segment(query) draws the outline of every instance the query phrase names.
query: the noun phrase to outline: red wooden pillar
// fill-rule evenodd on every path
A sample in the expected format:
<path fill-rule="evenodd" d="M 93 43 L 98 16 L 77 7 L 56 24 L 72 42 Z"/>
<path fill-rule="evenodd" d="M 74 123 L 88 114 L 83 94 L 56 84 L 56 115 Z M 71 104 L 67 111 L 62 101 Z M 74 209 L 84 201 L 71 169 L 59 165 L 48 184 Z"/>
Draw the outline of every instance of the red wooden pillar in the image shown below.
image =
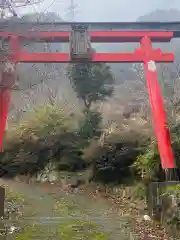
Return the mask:
<path fill-rule="evenodd" d="M 14 36 L 12 36 L 10 40 L 10 47 L 11 51 L 12 52 L 8 53 L 7 59 L 4 60 L 4 67 L 1 80 L 0 87 L 0 152 L 2 152 L 3 141 L 4 133 L 6 127 L 8 115 L 8 109 L 10 101 L 12 85 L 13 87 L 15 79 L 14 73 L 15 75 L 15 63 L 16 65 L 18 54 L 17 56 L 19 46 L 18 37 Z"/>
<path fill-rule="evenodd" d="M 14 78 L 13 74 L 7 72 L 3 72 L 2 75 L 2 79 L 0 91 L 0 151 L 2 152 L 3 139 L 4 135 L 4 129 L 5 131 L 8 115 L 8 109 L 10 101 L 11 92 L 11 88 L 13 83 Z"/>
<path fill-rule="evenodd" d="M 143 37 L 141 41 L 141 48 L 143 51 L 145 55 L 144 63 L 144 67 L 147 84 L 148 91 L 150 104 L 151 106 L 152 116 L 154 123 L 155 134 L 157 139 L 158 146 L 160 154 L 162 168 L 165 169 L 172 169 L 176 167 L 175 161 L 173 155 L 168 127 L 167 126 L 166 117 L 163 100 L 160 87 L 158 81 L 158 76 L 155 62 L 151 60 L 152 50 L 153 52 L 151 40 L 147 37 Z"/>

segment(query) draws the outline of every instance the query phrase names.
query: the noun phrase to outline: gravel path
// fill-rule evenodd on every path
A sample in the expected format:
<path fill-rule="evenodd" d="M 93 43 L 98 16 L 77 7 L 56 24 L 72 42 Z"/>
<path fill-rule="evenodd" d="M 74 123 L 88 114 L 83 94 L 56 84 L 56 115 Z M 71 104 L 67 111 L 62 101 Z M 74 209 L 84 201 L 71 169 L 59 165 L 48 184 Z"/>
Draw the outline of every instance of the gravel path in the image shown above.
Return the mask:
<path fill-rule="evenodd" d="M 133 240 L 132 236 L 129 235 L 128 226 L 128 219 L 121 216 L 118 216 L 117 212 L 113 210 L 111 206 L 106 200 L 102 199 L 95 199 L 87 194 L 79 193 L 68 193 L 63 191 L 59 188 L 55 188 L 53 185 L 49 185 L 49 187 L 45 188 L 35 185 L 28 185 L 24 183 L 19 183 L 12 181 L 8 181 L 0 180 L 0 185 L 4 184 L 7 185 L 15 191 L 23 194 L 25 201 L 25 215 L 23 219 L 26 223 L 30 224 L 34 224 L 35 221 L 40 226 L 45 228 L 44 234 L 49 228 L 48 232 L 54 233 L 50 236 L 49 237 L 53 240 L 60 239 L 58 236 L 57 231 L 59 228 L 59 224 L 68 224 L 74 221 L 79 222 L 91 221 L 95 225 L 99 226 L 99 231 L 108 234 L 108 238 L 93 238 L 95 237 L 87 238 L 80 238 L 77 240 L 84 239 L 88 239 L 93 240 L 98 239 L 105 240 L 103 239 L 116 240 Z M 59 202 L 60 208 L 55 212 L 54 208 Z M 40 240 L 41 238 L 45 240 L 44 236 L 39 237 L 38 235 L 36 239 L 33 235 L 34 239 Z M 64 236 L 62 240 L 66 239 Z M 74 239 L 73 237 L 68 239 Z"/>

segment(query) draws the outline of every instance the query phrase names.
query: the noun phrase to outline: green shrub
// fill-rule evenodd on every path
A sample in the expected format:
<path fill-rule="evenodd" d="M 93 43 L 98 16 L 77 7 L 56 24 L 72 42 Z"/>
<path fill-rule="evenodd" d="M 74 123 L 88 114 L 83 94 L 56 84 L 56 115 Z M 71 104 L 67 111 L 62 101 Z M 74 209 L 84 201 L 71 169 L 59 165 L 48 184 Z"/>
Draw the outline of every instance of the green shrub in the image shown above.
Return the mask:
<path fill-rule="evenodd" d="M 20 138 L 20 139 L 25 138 L 25 139 L 31 137 L 39 138 L 39 139 L 47 137 L 49 135 L 57 135 L 61 133 L 63 133 L 73 128 L 73 119 L 66 115 L 64 111 L 54 105 L 43 105 L 38 108 L 31 114 L 30 114 L 28 119 L 20 124 L 20 126 L 17 132 Z"/>
<path fill-rule="evenodd" d="M 145 145 L 148 141 L 148 136 L 142 131 L 140 132 L 138 128 L 133 130 L 130 125 L 128 128 L 117 129 L 114 131 L 107 134 L 101 144 L 94 146 L 95 151 L 96 155 L 96 159 L 95 162 L 96 166 L 94 169 L 96 170 L 95 177 L 98 181 L 102 181 L 106 183 L 111 182 L 122 182 L 123 178 L 128 178 L 132 175 L 131 166 L 134 162 L 139 153 L 143 151 Z M 93 148 L 91 145 L 91 150 Z M 86 154 L 87 156 L 87 151 Z"/>
<path fill-rule="evenodd" d="M 137 158 L 133 166 L 136 170 L 143 178 L 147 178 L 153 180 L 164 180 L 161 167 L 160 156 L 158 149 L 157 142 L 153 139 L 150 144 Z M 180 166 L 180 125 L 178 122 L 176 125 L 172 126 L 171 130 L 170 128 L 171 135 L 173 152 L 175 157 L 177 167 L 179 168 Z"/>
<path fill-rule="evenodd" d="M 147 149 L 146 147 L 145 151 L 141 154 L 139 155 L 133 165 L 134 166 L 138 174 L 143 178 L 149 179 L 153 179 L 155 176 L 156 172 L 158 172 L 160 164 L 160 158 L 159 153 L 157 147 L 157 145 L 153 140 L 151 144 Z"/>
<path fill-rule="evenodd" d="M 81 148 L 80 150 L 78 144 L 79 138 L 76 130 L 77 122 L 75 117 L 68 116 L 65 112 L 54 105 L 43 105 L 38 108 L 33 112 L 29 116 L 26 120 L 20 123 L 19 127 L 10 130 L 7 136 L 5 143 L 5 151 L 2 155 L 0 159 L 1 174 L 5 174 L 11 176 L 18 174 L 25 174 L 30 173 L 32 175 L 41 170 L 51 161 L 56 162 L 58 166 L 62 159 L 66 159 L 67 165 L 74 169 L 73 162 L 77 169 L 80 165 L 82 168 Z"/>
<path fill-rule="evenodd" d="M 100 124 L 101 126 L 101 114 L 98 112 L 92 111 L 88 111 L 90 112 L 86 113 L 85 117 L 80 123 L 79 132 L 78 130 L 78 135 L 80 136 L 82 144 L 81 142 L 81 144 L 83 148 L 89 146 L 90 143 L 92 139 L 96 138 L 97 140 L 100 136 L 102 131 Z"/>

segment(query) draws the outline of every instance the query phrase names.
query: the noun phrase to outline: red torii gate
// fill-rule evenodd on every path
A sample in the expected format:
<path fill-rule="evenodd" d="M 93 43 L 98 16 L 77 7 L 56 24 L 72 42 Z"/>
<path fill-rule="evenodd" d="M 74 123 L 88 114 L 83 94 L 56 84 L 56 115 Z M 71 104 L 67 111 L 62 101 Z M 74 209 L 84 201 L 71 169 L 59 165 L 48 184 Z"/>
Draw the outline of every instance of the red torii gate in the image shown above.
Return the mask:
<path fill-rule="evenodd" d="M 159 86 L 156 66 L 155 62 L 174 62 L 174 57 L 172 53 L 164 53 L 159 49 L 152 49 L 152 42 L 169 42 L 173 37 L 177 37 L 177 31 L 175 36 L 174 31 L 167 31 L 167 28 L 171 27 L 170 23 L 83 23 L 55 23 L 56 26 L 62 27 L 66 26 L 63 30 L 46 32 L 42 31 L 26 31 L 26 34 L 6 30 L 0 33 L 0 37 L 4 39 L 9 39 L 10 47 L 10 51 L 8 57 L 8 61 L 14 64 L 19 62 L 34 63 L 40 63 L 64 62 L 64 63 L 81 61 L 96 62 L 130 62 L 140 62 L 144 63 L 144 67 L 150 103 L 152 112 L 152 116 L 154 123 L 155 134 L 157 139 L 161 160 L 162 169 L 174 169 L 176 166 L 171 147 L 169 132 L 166 121 L 166 116 L 164 108 L 162 94 Z M 8 107 L 10 100 L 11 89 L 14 83 L 13 74 L 5 71 L 2 76 L 0 95 L 0 148 L 2 152 L 3 139 L 8 113 Z M 25 41 L 24 40 L 40 42 L 54 42 L 65 43 L 70 42 L 70 52 L 62 53 L 30 53 L 21 49 L 21 41 Z M 95 42 L 109 42 L 113 43 L 122 42 L 140 42 L 141 48 L 135 49 L 133 53 L 95 53 L 90 51 L 90 44 Z M 38 26 L 48 26 L 50 23 L 42 23 Z M 26 23 L 22 23 L 26 30 Z M 97 30 L 100 25 L 102 30 Z M 31 23 L 27 23 L 28 28 Z M 132 29 L 131 32 L 127 30 Z"/>

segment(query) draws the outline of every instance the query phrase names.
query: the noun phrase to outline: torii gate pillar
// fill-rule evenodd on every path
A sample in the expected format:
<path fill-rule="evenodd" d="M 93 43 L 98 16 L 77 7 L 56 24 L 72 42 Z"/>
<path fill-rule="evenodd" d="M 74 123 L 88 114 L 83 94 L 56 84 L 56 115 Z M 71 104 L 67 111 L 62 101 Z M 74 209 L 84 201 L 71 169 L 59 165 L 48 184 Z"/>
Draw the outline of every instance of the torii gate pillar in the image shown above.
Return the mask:
<path fill-rule="evenodd" d="M 158 144 L 161 160 L 161 164 L 163 169 L 174 169 L 175 167 L 175 163 L 172 151 L 170 138 L 169 131 L 167 126 L 166 117 L 161 90 L 158 81 L 158 75 L 155 62 L 151 60 L 152 46 L 151 40 L 147 37 L 143 37 L 141 41 L 141 49 L 145 52 L 146 56 L 144 60 L 144 68 L 146 79 L 149 98 L 149 100 L 151 107 L 152 116 L 154 124 L 155 133 Z"/>
<path fill-rule="evenodd" d="M 2 56 L 2 69 L 0 81 L 0 153 L 1 151 L 2 153 L 4 132 L 7 126 L 8 112 L 9 105 L 11 96 L 11 90 L 15 82 L 15 69 L 17 61 L 17 56 L 19 48 L 19 44 L 18 37 L 14 36 L 12 36 L 9 43 L 11 52 L 7 57 L 5 52 L 4 55 L 6 56 Z"/>

